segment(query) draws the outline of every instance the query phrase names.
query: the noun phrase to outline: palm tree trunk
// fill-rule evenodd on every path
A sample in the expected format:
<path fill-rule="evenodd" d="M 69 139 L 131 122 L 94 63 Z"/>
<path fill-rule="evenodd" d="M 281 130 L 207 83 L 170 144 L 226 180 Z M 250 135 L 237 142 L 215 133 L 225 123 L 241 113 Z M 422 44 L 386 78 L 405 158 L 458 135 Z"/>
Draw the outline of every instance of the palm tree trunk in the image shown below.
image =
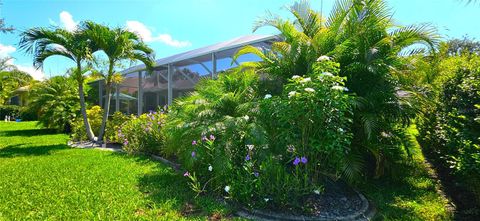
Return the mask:
<path fill-rule="evenodd" d="M 106 100 L 104 108 L 104 113 L 100 130 L 99 135 L 99 143 L 102 143 L 104 137 L 106 125 L 108 118 L 110 106 L 111 96 L 111 83 L 107 82 L 106 87 Z"/>
<path fill-rule="evenodd" d="M 94 142 L 95 140 L 95 138 L 90 125 L 88 119 L 86 111 L 85 97 L 84 92 L 83 86 L 83 82 L 79 82 L 79 92 L 80 100 L 81 112 L 82 114 L 85 127 L 87 136 L 90 141 Z M 78 71 L 80 71 L 79 69 Z"/>

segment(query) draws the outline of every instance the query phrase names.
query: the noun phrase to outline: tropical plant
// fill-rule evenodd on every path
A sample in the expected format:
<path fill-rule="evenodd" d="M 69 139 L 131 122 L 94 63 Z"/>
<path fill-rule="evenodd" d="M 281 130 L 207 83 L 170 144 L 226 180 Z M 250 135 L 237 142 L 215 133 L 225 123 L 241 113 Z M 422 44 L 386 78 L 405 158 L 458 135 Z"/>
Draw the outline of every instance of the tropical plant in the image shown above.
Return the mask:
<path fill-rule="evenodd" d="M 101 107 L 97 105 L 95 105 L 88 109 L 87 110 L 87 116 L 90 124 L 94 133 L 98 134 L 101 124 L 101 120 L 103 115 L 103 111 Z M 71 140 L 76 141 L 83 141 L 88 140 L 88 138 L 85 132 L 85 126 L 82 118 L 78 118 L 73 121 L 72 126 L 71 136 Z"/>
<path fill-rule="evenodd" d="M 415 110 L 409 100 L 409 94 L 394 78 L 394 73 L 403 71 L 406 67 L 400 55 L 412 55 L 425 51 L 417 45 L 424 45 L 431 50 L 435 48 L 438 43 L 438 36 L 433 28 L 427 24 L 399 27 L 392 23 L 392 14 L 384 0 L 340 0 L 336 2 L 330 15 L 325 19 L 318 13 L 311 9 L 309 2 L 305 0 L 297 2 L 287 9 L 295 16 L 293 21 L 283 19 L 277 16 L 271 15 L 255 24 L 254 31 L 263 26 L 272 26 L 280 31 L 283 41 L 277 42 L 272 45 L 272 50 L 265 52 L 250 46 L 241 49 L 235 58 L 243 54 L 254 53 L 264 60 L 256 63 L 246 63 L 243 68 L 254 68 L 261 73 L 266 73 L 282 82 L 294 75 L 302 76 L 309 72 L 317 59 L 325 59 L 329 57 L 340 63 L 341 69 L 339 76 L 347 77 L 346 86 L 357 98 L 357 104 L 354 113 L 352 129 L 354 136 L 351 154 L 360 155 L 364 157 L 373 156 L 375 160 L 373 176 L 377 177 L 383 174 L 385 163 L 395 155 L 391 150 L 396 148 L 392 140 L 395 136 L 396 127 L 400 124 L 407 124 L 414 115 Z"/>
<path fill-rule="evenodd" d="M 304 198 L 310 195 L 321 192 L 325 179 L 332 178 L 336 179 L 345 176 L 345 154 L 349 151 L 350 135 L 349 128 L 352 103 L 351 97 L 344 93 L 343 77 L 334 76 L 338 71 L 338 64 L 328 61 L 314 63 L 311 73 L 306 77 L 295 76 L 286 83 L 280 95 L 261 94 L 264 79 L 252 70 L 235 69 L 220 75 L 217 80 L 202 80 L 191 95 L 177 100 L 174 105 L 170 106 L 165 133 L 167 137 L 166 154 L 175 154 L 188 172 L 184 174 L 188 179 L 191 187 L 198 194 L 213 193 L 221 195 L 253 207 L 275 207 L 300 209 Z"/>
<path fill-rule="evenodd" d="M 166 114 L 162 111 L 157 112 L 151 112 L 147 114 L 143 114 L 139 117 L 133 116 L 128 120 L 121 124 L 119 128 L 115 133 L 118 138 L 123 144 L 123 149 L 130 153 L 142 153 L 159 154 L 164 147 L 165 138 L 164 134 L 162 130 L 165 124 Z"/>
<path fill-rule="evenodd" d="M 21 87 L 29 85 L 33 80 L 33 79 L 29 74 L 14 68 L 13 69 L 9 69 L 0 71 L 0 104 L 7 104 L 8 102 L 15 90 Z"/>
<path fill-rule="evenodd" d="M 106 72 L 102 74 L 105 81 L 106 98 L 102 123 L 99 133 L 99 142 L 103 141 L 109 113 L 112 88 L 113 83 L 119 83 L 121 79 L 121 75 L 116 72 L 115 67 L 125 61 L 140 61 L 145 64 L 147 70 L 151 70 L 154 62 L 153 57 L 153 50 L 144 43 L 138 35 L 124 29 L 118 28 L 113 29 L 103 25 L 88 21 L 82 26 L 82 29 L 89 37 L 94 47 L 104 52 L 108 60 L 108 68 Z"/>
<path fill-rule="evenodd" d="M 92 58 L 92 52 L 97 51 L 92 46 L 91 42 L 83 31 L 79 29 L 77 29 L 71 32 L 60 28 L 47 28 L 37 27 L 26 30 L 20 34 L 21 38 L 19 43 L 20 49 L 24 50 L 26 53 L 33 54 L 34 59 L 33 63 L 34 67 L 38 68 L 42 67 L 45 60 L 52 56 L 61 56 L 73 61 L 77 65 L 73 72 L 74 78 L 77 82 L 80 105 L 87 136 L 90 141 L 96 141 L 87 117 L 86 108 L 84 88 L 84 75 L 86 72 L 81 65 L 86 61 Z"/>
<path fill-rule="evenodd" d="M 65 132 L 70 132 L 73 121 L 78 115 L 80 110 L 79 103 L 78 89 L 76 83 L 76 79 L 70 77 L 56 76 L 32 86 L 30 96 L 30 101 L 27 107 L 32 110 L 37 110 L 39 123 L 43 124 L 46 127 Z"/>

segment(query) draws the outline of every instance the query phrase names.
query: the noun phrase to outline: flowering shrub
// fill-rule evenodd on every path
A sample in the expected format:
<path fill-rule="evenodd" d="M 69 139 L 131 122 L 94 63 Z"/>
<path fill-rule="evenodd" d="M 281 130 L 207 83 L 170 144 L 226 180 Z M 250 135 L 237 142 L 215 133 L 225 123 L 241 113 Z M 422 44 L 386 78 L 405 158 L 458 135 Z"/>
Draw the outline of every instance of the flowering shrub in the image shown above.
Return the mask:
<path fill-rule="evenodd" d="M 253 207 L 262 207 L 275 206 L 283 208 L 302 208 L 302 200 L 312 194 L 321 194 L 323 187 L 323 181 L 328 177 L 337 179 L 342 176 L 345 162 L 343 158 L 348 153 L 351 135 L 348 129 L 350 125 L 351 98 L 344 92 L 348 90 L 343 85 L 343 78 L 337 76 L 338 64 L 323 60 L 316 63 L 308 76 L 294 76 L 282 89 L 283 93 L 278 96 L 270 94 L 260 96 L 258 92 L 259 79 L 248 72 L 231 73 L 226 76 L 220 76 L 217 81 L 209 80 L 201 83 L 196 91 L 190 96 L 182 99 L 172 106 L 166 129 L 168 148 L 176 147 L 169 153 L 177 155 L 186 170 L 184 175 L 192 188 L 198 194 L 215 193 Z"/>
<path fill-rule="evenodd" d="M 107 123 L 107 125 L 105 133 L 105 137 L 106 141 L 113 143 L 123 143 L 124 140 L 119 137 L 118 136 L 118 132 L 121 128 L 122 124 L 130 120 L 131 116 L 126 115 L 120 112 L 115 112 L 112 116 L 108 117 L 110 118 Z"/>
<path fill-rule="evenodd" d="M 120 112 L 115 112 L 110 118 L 108 122 L 107 121 L 107 126 L 105 136 L 107 142 L 118 143 L 124 142 L 117 137 L 117 132 L 120 127 L 124 122 L 128 121 L 129 117 Z M 87 110 L 87 116 L 92 129 L 95 135 L 98 135 L 99 129 L 100 129 L 103 112 L 102 108 L 100 106 L 96 105 Z M 72 125 L 72 130 L 71 139 L 74 141 L 79 141 L 88 140 L 83 120 L 81 116 L 75 120 Z"/>
<path fill-rule="evenodd" d="M 101 107 L 97 105 L 90 107 L 90 109 L 86 110 L 88 120 L 94 133 L 94 134 L 98 134 L 101 124 L 103 113 L 103 111 Z M 83 119 L 80 115 L 72 124 L 72 130 L 71 139 L 74 141 L 79 141 L 88 140 L 86 133 L 86 130 L 84 124 Z"/>
<path fill-rule="evenodd" d="M 165 114 L 162 112 L 151 112 L 147 114 L 143 114 L 139 117 L 134 116 L 123 124 L 121 126 L 117 131 L 117 135 L 116 135 L 123 145 L 124 150 L 130 153 L 136 153 L 140 152 L 149 153 L 159 153 L 164 143 L 165 138 L 161 130 L 165 123 Z"/>

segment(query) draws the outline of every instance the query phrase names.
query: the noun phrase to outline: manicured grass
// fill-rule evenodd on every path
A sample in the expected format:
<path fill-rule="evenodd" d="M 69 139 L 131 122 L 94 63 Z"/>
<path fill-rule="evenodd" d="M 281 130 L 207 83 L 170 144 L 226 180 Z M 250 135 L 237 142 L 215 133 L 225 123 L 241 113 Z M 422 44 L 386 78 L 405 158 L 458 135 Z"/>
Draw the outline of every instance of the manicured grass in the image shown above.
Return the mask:
<path fill-rule="evenodd" d="M 126 220 L 138 219 L 159 220 L 204 220 L 212 216 L 224 216 L 230 212 L 227 208 L 213 199 L 202 197 L 195 199 L 193 193 L 189 190 L 185 178 L 159 163 L 154 162 L 147 158 L 97 150 L 72 149 L 65 145 L 69 136 L 62 134 L 56 134 L 51 131 L 37 127 L 35 122 L 10 123 L 0 122 L 0 220 L 24 219 L 43 220 Z"/>
<path fill-rule="evenodd" d="M 381 220 L 452 220 L 452 212 L 448 208 L 448 201 L 437 190 L 440 184 L 430 174 L 434 171 L 426 165 L 425 160 L 420 147 L 416 139 L 418 132 L 414 126 L 409 127 L 409 145 L 412 152 L 412 158 L 409 163 L 398 163 L 391 168 L 392 176 L 382 178 L 362 187 L 361 191 L 364 192 L 369 199 L 374 202 L 378 212 L 376 219 Z"/>
<path fill-rule="evenodd" d="M 231 211 L 211 198 L 200 197 L 196 199 L 186 184 L 185 178 L 159 163 L 154 162 L 147 158 L 95 150 L 72 149 L 65 145 L 69 136 L 37 127 L 35 122 L 11 123 L 0 122 L 0 220 L 23 219 L 46 220 L 117 220 L 121 219 L 158 220 L 204 220 L 214 216 L 225 216 Z M 383 178 L 362 187 L 361 191 L 374 202 L 379 212 L 377 220 L 451 220 L 451 213 L 446 208 L 447 202 L 436 190 L 438 183 L 429 176 L 429 170 L 423 161 L 423 156 L 414 137 L 416 130 L 410 127 L 413 159 L 409 164 L 398 164 L 393 168 L 394 176 Z"/>

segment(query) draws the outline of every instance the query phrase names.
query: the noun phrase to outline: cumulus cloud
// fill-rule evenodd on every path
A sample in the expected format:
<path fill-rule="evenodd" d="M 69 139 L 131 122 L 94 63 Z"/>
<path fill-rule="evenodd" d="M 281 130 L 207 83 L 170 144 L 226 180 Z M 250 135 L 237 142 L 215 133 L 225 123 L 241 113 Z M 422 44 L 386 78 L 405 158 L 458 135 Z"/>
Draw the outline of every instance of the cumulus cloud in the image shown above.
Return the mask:
<path fill-rule="evenodd" d="M 62 25 L 65 29 L 69 31 L 73 31 L 77 29 L 78 22 L 76 22 L 73 20 L 73 16 L 68 12 L 66 11 L 62 11 L 59 16 L 60 17 L 60 21 Z"/>
<path fill-rule="evenodd" d="M 145 42 L 161 42 L 167 45 L 175 47 L 187 47 L 192 45 L 189 41 L 181 41 L 174 39 L 171 35 L 167 34 L 159 34 L 155 36 L 153 35 L 151 30 L 142 23 L 138 21 L 128 21 L 127 20 L 126 25 L 127 30 L 131 31 L 138 34 Z"/>
<path fill-rule="evenodd" d="M 9 53 L 10 54 L 16 51 L 16 48 L 10 45 L 6 45 L 0 44 L 0 57 L 9 57 Z"/>
<path fill-rule="evenodd" d="M 33 66 L 23 65 L 19 65 L 14 63 L 14 59 L 8 60 L 8 64 L 15 66 L 16 68 L 29 74 L 36 80 L 44 80 L 45 78 L 45 74 L 40 70 L 35 69 Z M 0 58 L 12 57 L 11 56 L 10 54 L 16 51 L 15 47 L 10 45 L 6 45 L 0 44 Z"/>

